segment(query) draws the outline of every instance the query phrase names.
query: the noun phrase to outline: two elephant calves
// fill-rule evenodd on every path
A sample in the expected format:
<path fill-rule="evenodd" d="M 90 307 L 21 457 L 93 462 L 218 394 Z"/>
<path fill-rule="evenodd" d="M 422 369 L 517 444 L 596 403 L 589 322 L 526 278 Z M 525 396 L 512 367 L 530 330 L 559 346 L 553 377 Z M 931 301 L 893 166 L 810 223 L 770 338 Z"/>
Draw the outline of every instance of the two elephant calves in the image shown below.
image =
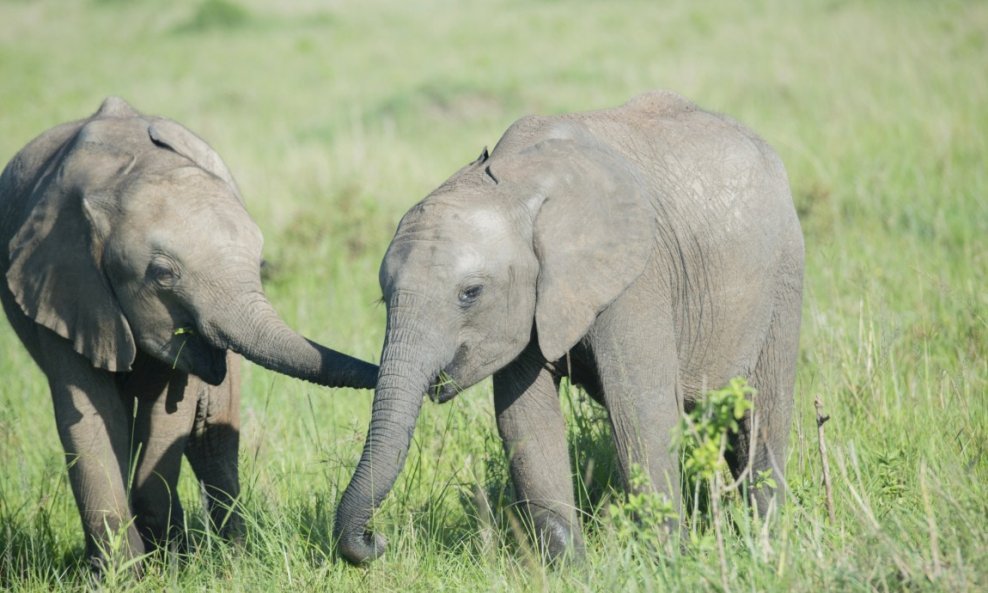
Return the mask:
<path fill-rule="evenodd" d="M 803 242 L 783 166 L 773 150 L 752 132 L 726 117 L 706 112 L 676 94 L 653 91 L 614 109 L 517 120 L 492 150 L 463 168 L 405 214 L 384 257 L 379 274 L 388 314 L 380 368 L 308 341 L 287 327 L 262 296 L 259 273 L 261 239 L 226 166 L 202 140 L 171 120 L 141 115 L 119 99 L 109 98 L 91 118 L 56 127 L 33 141 L 12 159 L 0 179 L 0 242 L 6 246 L 0 299 L 13 327 L 49 380 L 60 438 L 70 459 L 69 478 L 83 521 L 89 558 L 98 563 L 108 531 L 126 526 L 131 555 L 179 534 L 181 508 L 173 493 L 183 452 L 210 496 L 211 518 L 220 531 L 234 537 L 241 529 L 234 507 L 239 490 L 236 463 L 239 398 L 235 351 L 269 369 L 329 386 L 375 388 L 371 423 L 360 461 L 338 507 L 334 530 L 342 557 L 356 563 L 371 561 L 385 551 L 385 539 L 367 529 L 371 513 L 384 501 L 402 468 L 425 392 L 440 402 L 492 375 L 496 417 L 516 491 L 534 526 L 540 548 L 550 557 L 584 554 L 557 386 L 564 375 L 607 409 L 623 477 L 635 466 L 645 469 L 653 489 L 680 500 L 680 477 L 669 431 L 704 390 L 743 375 L 758 391 L 757 406 L 732 442 L 732 473 L 772 471 L 781 486 L 792 410 L 802 294 Z M 125 493 L 131 430 L 142 447 L 130 501 Z M 783 493 L 780 488 L 753 496 L 762 513 Z"/>

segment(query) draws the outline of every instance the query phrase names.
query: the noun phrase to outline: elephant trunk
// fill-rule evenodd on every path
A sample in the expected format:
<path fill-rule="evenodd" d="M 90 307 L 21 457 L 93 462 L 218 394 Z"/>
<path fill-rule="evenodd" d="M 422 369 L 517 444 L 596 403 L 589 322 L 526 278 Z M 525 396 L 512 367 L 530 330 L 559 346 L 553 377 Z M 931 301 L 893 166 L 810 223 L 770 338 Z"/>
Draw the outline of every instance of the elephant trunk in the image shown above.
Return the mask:
<path fill-rule="evenodd" d="M 236 352 L 255 363 L 273 371 L 329 387 L 373 388 L 376 383 L 377 366 L 323 346 L 307 339 L 288 327 L 276 312 L 263 293 L 258 290 L 241 297 L 239 302 L 231 303 L 228 314 L 208 324 L 205 332 L 214 346 Z"/>
<path fill-rule="evenodd" d="M 372 561 L 384 552 L 386 541 L 381 535 L 370 532 L 367 527 L 373 512 L 389 493 L 404 465 L 425 392 L 429 389 L 443 362 L 428 354 L 442 351 L 435 331 L 427 331 L 421 326 L 413 326 L 398 317 L 406 317 L 408 303 L 398 303 L 400 296 L 389 301 L 388 324 L 380 371 L 373 404 L 371 421 L 362 454 L 351 481 L 343 494 L 337 510 L 334 534 L 340 554 L 347 560 L 356 564 Z"/>

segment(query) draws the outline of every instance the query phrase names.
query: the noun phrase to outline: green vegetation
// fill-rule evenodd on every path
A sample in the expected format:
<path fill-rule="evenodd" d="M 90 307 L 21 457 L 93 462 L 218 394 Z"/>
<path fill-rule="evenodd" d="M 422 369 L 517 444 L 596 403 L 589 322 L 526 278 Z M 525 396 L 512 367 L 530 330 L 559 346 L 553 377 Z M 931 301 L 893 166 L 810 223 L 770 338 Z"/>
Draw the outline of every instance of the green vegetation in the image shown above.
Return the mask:
<path fill-rule="evenodd" d="M 589 560 L 582 568 L 545 569 L 536 561 L 509 506 L 510 486 L 493 419 L 489 381 L 440 406 L 426 402 L 407 466 L 374 524 L 391 540 L 387 556 L 368 568 L 354 568 L 334 559 L 330 534 L 334 507 L 359 456 L 370 408 L 371 393 L 322 389 L 246 365 L 241 462 L 249 534 L 239 550 L 204 534 L 188 559 L 160 553 L 139 584 L 117 574 L 112 590 L 613 591 L 983 591 L 988 589 L 988 340 L 988 3 L 973 1 L 650 2 L 450 1 L 333 3 L 208 0 L 202 2 L 0 1 L 0 160 L 4 163 L 32 137 L 55 124 L 93 112 L 105 95 L 120 94 L 141 110 L 173 116 L 209 140 L 230 165 L 266 238 L 267 291 L 288 321 L 311 337 L 366 358 L 377 357 L 385 330 L 376 269 L 400 215 L 525 113 L 553 113 L 616 105 L 647 88 L 668 87 L 749 124 L 777 148 L 787 165 L 806 237 L 807 264 L 798 407 L 786 469 L 791 503 L 767 526 L 747 514 L 734 492 L 711 504 L 683 546 L 655 541 L 609 513 L 663 516 L 657 501 L 622 498 L 603 412 L 574 389 L 565 391 L 580 502 L 585 510 Z M 0 588 L 23 592 L 86 588 L 80 525 L 66 479 L 44 379 L 4 322 L 0 340 Z M 836 522 L 828 520 L 813 402 L 823 400 Z M 203 529 L 197 486 L 186 467 L 180 489 L 192 529 Z"/>

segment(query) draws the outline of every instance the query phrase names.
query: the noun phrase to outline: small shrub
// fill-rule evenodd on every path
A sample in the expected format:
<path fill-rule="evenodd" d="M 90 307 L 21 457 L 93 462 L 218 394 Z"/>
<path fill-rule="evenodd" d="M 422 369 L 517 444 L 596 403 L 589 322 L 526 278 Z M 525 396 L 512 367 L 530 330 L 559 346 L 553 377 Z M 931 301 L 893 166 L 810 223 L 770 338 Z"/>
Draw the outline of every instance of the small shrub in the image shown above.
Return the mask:
<path fill-rule="evenodd" d="M 755 396 L 755 389 L 749 385 L 744 378 L 738 377 L 731 380 L 728 385 L 721 389 L 709 391 L 690 413 L 684 415 L 674 434 L 674 443 L 682 449 L 682 469 L 686 483 L 698 480 L 708 482 L 728 468 L 723 453 L 730 449 L 729 435 L 737 433 L 740 427 L 739 423 L 753 406 L 751 396 Z"/>

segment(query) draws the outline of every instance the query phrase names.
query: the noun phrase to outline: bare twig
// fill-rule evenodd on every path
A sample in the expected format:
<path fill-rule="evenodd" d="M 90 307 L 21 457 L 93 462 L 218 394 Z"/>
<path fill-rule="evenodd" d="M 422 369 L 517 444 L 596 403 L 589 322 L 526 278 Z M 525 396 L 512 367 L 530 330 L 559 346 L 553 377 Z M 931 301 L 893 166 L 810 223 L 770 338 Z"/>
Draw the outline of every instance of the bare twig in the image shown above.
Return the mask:
<path fill-rule="evenodd" d="M 823 405 L 821 400 L 818 396 L 814 402 L 816 413 L 816 421 L 818 429 L 818 441 L 822 464 L 823 480 L 825 489 L 826 503 L 829 519 L 831 524 L 836 524 L 836 520 L 829 466 L 829 462 L 827 456 L 824 429 L 824 425 L 831 417 L 823 413 Z"/>

